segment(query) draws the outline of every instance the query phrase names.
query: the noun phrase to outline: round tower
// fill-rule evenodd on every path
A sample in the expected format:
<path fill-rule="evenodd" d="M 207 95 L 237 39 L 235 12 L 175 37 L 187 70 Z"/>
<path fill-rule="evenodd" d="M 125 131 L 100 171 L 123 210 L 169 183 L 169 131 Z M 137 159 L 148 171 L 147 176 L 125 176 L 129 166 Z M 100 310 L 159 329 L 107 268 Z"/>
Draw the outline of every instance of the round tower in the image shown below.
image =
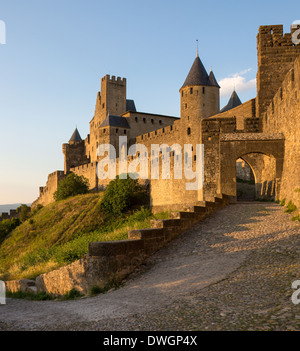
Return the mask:
<path fill-rule="evenodd" d="M 183 85 L 180 89 L 181 103 L 181 118 L 185 120 L 200 120 L 219 113 L 219 91 L 220 87 L 218 84 L 212 71 L 208 75 L 197 53 L 196 58 Z"/>

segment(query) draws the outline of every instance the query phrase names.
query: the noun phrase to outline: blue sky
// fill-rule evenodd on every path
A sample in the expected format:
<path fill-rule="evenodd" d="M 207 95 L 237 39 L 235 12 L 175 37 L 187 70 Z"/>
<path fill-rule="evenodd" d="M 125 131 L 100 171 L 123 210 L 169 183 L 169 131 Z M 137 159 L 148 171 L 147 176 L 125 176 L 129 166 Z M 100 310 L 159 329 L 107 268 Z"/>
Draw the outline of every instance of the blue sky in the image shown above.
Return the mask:
<path fill-rule="evenodd" d="M 67 142 L 77 126 L 84 139 L 89 131 L 89 122 L 93 116 L 97 93 L 100 89 L 100 78 L 106 74 L 127 77 L 127 97 L 134 99 L 139 111 L 179 116 L 179 90 L 196 56 L 196 39 L 199 39 L 199 55 L 207 70 L 212 66 L 217 80 L 222 83 L 221 108 L 226 104 L 234 83 L 242 102 L 256 96 L 255 79 L 257 66 L 256 47 L 256 37 L 259 25 L 283 24 L 285 33 L 289 31 L 292 22 L 300 18 L 300 3 L 293 1 L 243 1 L 159 0 L 143 1 L 59 0 L 16 0 L 0 1 L 0 19 L 6 23 L 6 45 L 0 45 L 0 204 L 20 202 L 29 203 L 38 197 L 38 187 L 46 184 L 47 174 L 63 168 L 62 143 Z"/>

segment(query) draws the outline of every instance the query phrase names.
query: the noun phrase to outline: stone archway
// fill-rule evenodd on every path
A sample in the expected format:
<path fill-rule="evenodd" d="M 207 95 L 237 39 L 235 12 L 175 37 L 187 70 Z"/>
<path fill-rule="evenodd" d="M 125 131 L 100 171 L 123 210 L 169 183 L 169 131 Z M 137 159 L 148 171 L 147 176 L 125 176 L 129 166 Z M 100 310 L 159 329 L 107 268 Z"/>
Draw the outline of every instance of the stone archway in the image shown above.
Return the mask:
<path fill-rule="evenodd" d="M 231 134 L 224 134 L 220 139 L 220 163 L 219 192 L 228 195 L 235 201 L 237 197 L 236 186 L 236 160 L 240 158 L 244 159 L 251 167 L 255 174 L 256 190 L 256 196 L 261 199 L 267 194 L 272 194 L 273 198 L 279 193 L 281 176 L 283 167 L 284 147 L 284 140 L 275 136 L 266 135 L 262 133 L 252 134 L 233 133 Z M 271 168 L 273 176 L 267 175 Z M 269 159 L 269 165 L 267 161 Z"/>

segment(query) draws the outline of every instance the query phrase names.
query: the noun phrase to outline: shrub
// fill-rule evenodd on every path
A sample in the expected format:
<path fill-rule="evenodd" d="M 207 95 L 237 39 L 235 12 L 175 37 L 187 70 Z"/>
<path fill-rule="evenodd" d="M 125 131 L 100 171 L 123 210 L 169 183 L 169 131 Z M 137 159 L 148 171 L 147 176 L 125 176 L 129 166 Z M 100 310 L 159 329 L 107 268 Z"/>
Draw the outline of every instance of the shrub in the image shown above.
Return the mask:
<path fill-rule="evenodd" d="M 15 218 L 11 219 L 7 219 L 0 222 L 0 243 L 4 240 L 7 235 L 14 229 L 21 224 L 20 220 L 18 218 Z"/>
<path fill-rule="evenodd" d="M 118 216 L 126 211 L 136 204 L 141 205 L 141 203 L 146 201 L 147 195 L 145 190 L 138 184 L 138 180 L 128 177 L 125 179 L 121 179 L 117 175 L 116 179 L 110 182 L 104 194 L 104 196 L 100 204 L 100 208 L 108 214 Z"/>
<path fill-rule="evenodd" d="M 79 292 L 79 291 L 74 288 L 71 289 L 71 290 L 63 295 L 62 299 L 66 300 L 75 299 L 83 296 L 84 295 Z"/>
<path fill-rule="evenodd" d="M 67 176 L 67 177 L 59 182 L 57 189 L 54 193 L 53 197 L 57 201 L 65 199 L 71 196 L 74 196 L 79 194 L 83 194 L 87 193 L 89 189 L 89 185 L 88 181 L 85 177 L 76 175 L 77 174 L 71 173 Z"/>
<path fill-rule="evenodd" d="M 19 217 L 21 221 L 22 222 L 26 221 L 29 217 L 31 209 L 30 207 L 24 204 L 23 204 L 17 208 L 17 212 L 19 215 Z"/>

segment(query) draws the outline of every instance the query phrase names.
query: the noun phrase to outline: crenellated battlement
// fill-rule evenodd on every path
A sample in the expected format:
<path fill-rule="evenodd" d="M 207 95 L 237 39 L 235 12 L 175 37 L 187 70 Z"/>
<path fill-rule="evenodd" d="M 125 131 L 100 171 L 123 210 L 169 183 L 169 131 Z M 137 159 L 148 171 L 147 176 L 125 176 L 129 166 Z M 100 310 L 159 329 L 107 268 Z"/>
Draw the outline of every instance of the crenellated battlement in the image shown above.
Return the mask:
<path fill-rule="evenodd" d="M 256 116 L 261 117 L 263 116 L 273 97 L 279 88 L 287 73 L 292 67 L 295 60 L 300 54 L 300 45 L 295 45 L 292 40 L 292 34 L 299 26 L 292 26 L 291 33 L 283 33 L 283 25 L 259 26 L 259 32 L 257 36 L 258 63 L 257 82 Z"/>
<path fill-rule="evenodd" d="M 108 81 L 106 82 L 114 83 L 118 83 L 122 85 L 126 85 L 126 78 L 117 77 L 113 75 L 114 76 L 106 75 L 101 79 L 101 82 Z"/>

